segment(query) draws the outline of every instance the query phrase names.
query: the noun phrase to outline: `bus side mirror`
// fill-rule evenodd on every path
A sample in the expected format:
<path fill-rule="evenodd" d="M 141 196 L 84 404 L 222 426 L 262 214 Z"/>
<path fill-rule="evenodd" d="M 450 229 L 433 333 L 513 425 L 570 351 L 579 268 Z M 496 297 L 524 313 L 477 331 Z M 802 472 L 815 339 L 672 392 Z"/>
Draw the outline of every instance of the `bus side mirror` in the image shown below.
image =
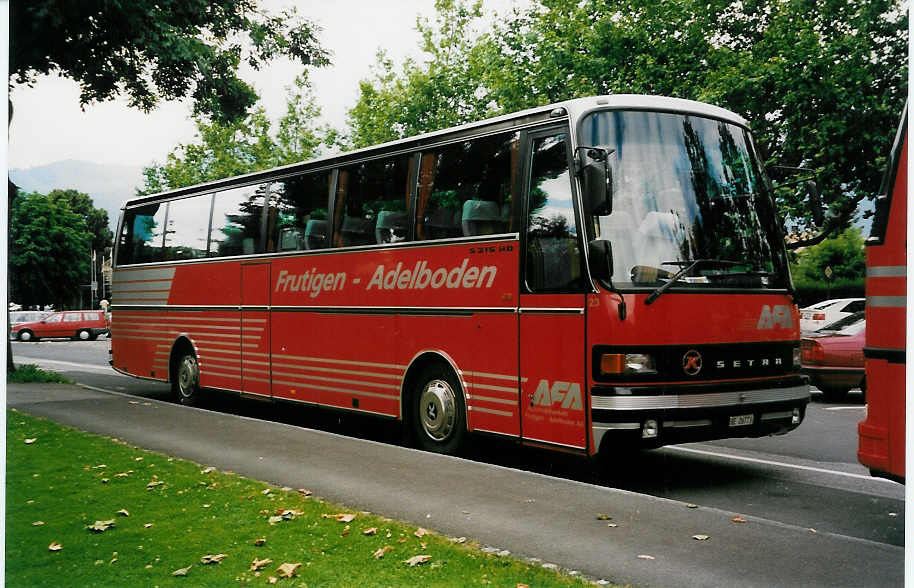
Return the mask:
<path fill-rule="evenodd" d="M 806 194 L 810 205 L 810 211 L 816 226 L 821 227 L 824 223 L 824 217 L 821 198 L 816 182 L 814 180 L 810 180 L 805 183 Z"/>
<path fill-rule="evenodd" d="M 577 153 L 576 162 L 577 170 L 581 180 L 584 200 L 590 214 L 596 216 L 605 216 L 612 213 L 612 176 L 609 158 L 616 150 L 605 147 L 597 146 L 581 146 L 576 149 Z"/>
<path fill-rule="evenodd" d="M 611 243 L 608 240 L 596 239 L 589 242 L 588 253 L 589 266 L 592 278 L 599 280 L 604 280 L 609 281 L 614 273 L 613 260 Z"/>

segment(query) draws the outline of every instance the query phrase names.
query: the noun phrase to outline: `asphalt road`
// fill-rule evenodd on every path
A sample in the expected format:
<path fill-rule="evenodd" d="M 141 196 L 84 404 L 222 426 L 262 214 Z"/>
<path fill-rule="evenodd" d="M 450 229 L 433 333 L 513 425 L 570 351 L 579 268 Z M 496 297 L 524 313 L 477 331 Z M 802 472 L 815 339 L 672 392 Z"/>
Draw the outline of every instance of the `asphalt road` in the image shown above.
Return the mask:
<path fill-rule="evenodd" d="M 580 459 L 478 439 L 465 460 L 421 453 L 402 446 L 398 428 L 389 423 L 312 409 L 297 409 L 221 396 L 212 400 L 208 410 L 189 409 L 167 402 L 167 386 L 118 375 L 107 368 L 107 341 L 13 343 L 17 362 L 36 363 L 65 373 L 81 384 L 128 395 L 122 396 L 86 389 L 10 388 L 8 405 L 153 449 L 291 487 L 308 487 L 326 498 L 413 522 L 453 536 L 466 536 L 525 557 L 533 557 L 599 578 L 642 586 L 898 586 L 904 582 L 904 486 L 870 478 L 856 460 L 856 425 L 866 408 L 854 394 L 845 405 L 827 404 L 815 397 L 802 427 L 783 437 L 683 445 L 613 459 L 602 469 Z M 617 527 L 595 519 L 598 513 L 609 513 Z M 707 542 L 691 539 L 695 534 L 712 536 Z M 734 515 L 750 522 L 732 523 Z"/>

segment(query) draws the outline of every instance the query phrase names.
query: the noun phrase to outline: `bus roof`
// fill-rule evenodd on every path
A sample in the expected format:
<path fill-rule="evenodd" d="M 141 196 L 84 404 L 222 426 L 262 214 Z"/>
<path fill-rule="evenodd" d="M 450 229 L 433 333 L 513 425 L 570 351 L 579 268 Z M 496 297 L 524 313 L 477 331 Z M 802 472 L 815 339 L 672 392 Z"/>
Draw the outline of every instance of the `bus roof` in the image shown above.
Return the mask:
<path fill-rule="evenodd" d="M 197 193 L 211 189 L 215 190 L 232 185 L 242 185 L 255 182 L 267 176 L 297 171 L 301 166 L 320 167 L 324 163 L 344 157 L 348 159 L 358 159 L 360 155 L 377 150 L 384 151 L 395 150 L 397 146 L 423 142 L 450 134 L 458 130 L 465 131 L 523 118 L 548 114 L 561 109 L 560 117 L 569 117 L 573 122 L 593 111 L 602 110 L 642 110 L 680 113 L 719 119 L 748 128 L 747 121 L 735 113 L 720 107 L 692 100 L 649 95 L 629 94 L 616 94 L 572 99 L 532 108 L 422 134 L 415 135 L 346 152 L 329 154 L 283 166 L 179 188 L 130 200 L 124 204 L 124 208 L 141 203 L 151 202 L 186 193 Z"/>

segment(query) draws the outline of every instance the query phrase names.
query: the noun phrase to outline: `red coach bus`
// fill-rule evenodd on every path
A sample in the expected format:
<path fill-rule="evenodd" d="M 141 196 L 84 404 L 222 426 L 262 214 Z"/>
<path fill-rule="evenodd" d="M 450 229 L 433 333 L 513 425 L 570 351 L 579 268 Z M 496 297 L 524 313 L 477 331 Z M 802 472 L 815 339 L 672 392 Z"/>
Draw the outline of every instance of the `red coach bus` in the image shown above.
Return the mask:
<path fill-rule="evenodd" d="M 112 364 L 121 373 L 170 382 L 179 401 L 194 404 L 203 389 L 221 389 L 252 397 L 356 411 L 401 420 L 423 449 L 455 453 L 468 433 L 491 433 L 531 444 L 589 454 L 623 441 L 649 446 L 704 439 L 782 434 L 801 424 L 810 395 L 800 372 L 799 330 L 783 236 L 767 181 L 745 121 L 727 110 L 691 101 L 645 96 L 619 95 L 573 100 L 317 160 L 133 200 L 125 205 L 120 222 L 112 300 Z"/>
<path fill-rule="evenodd" d="M 864 350 L 867 408 L 867 418 L 858 425 L 859 441 L 858 460 L 870 469 L 872 475 L 904 482 L 905 476 L 906 278 L 907 159 L 908 155 L 906 104 L 877 201 L 871 236 L 866 240 L 866 338 Z"/>

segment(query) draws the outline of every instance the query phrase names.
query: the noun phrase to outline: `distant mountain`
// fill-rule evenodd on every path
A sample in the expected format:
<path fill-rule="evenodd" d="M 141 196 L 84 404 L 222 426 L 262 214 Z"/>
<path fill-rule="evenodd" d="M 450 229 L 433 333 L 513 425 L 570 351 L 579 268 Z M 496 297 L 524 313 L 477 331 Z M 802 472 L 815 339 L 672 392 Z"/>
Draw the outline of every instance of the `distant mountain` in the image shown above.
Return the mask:
<path fill-rule="evenodd" d="M 108 212 L 110 228 L 115 231 L 121 207 L 125 201 L 135 196 L 136 188 L 143 185 L 142 166 L 108 165 L 76 160 L 66 160 L 30 168 L 9 170 L 9 177 L 22 191 L 46 193 L 56 189 L 75 189 L 90 195 L 96 208 L 102 208 Z"/>

